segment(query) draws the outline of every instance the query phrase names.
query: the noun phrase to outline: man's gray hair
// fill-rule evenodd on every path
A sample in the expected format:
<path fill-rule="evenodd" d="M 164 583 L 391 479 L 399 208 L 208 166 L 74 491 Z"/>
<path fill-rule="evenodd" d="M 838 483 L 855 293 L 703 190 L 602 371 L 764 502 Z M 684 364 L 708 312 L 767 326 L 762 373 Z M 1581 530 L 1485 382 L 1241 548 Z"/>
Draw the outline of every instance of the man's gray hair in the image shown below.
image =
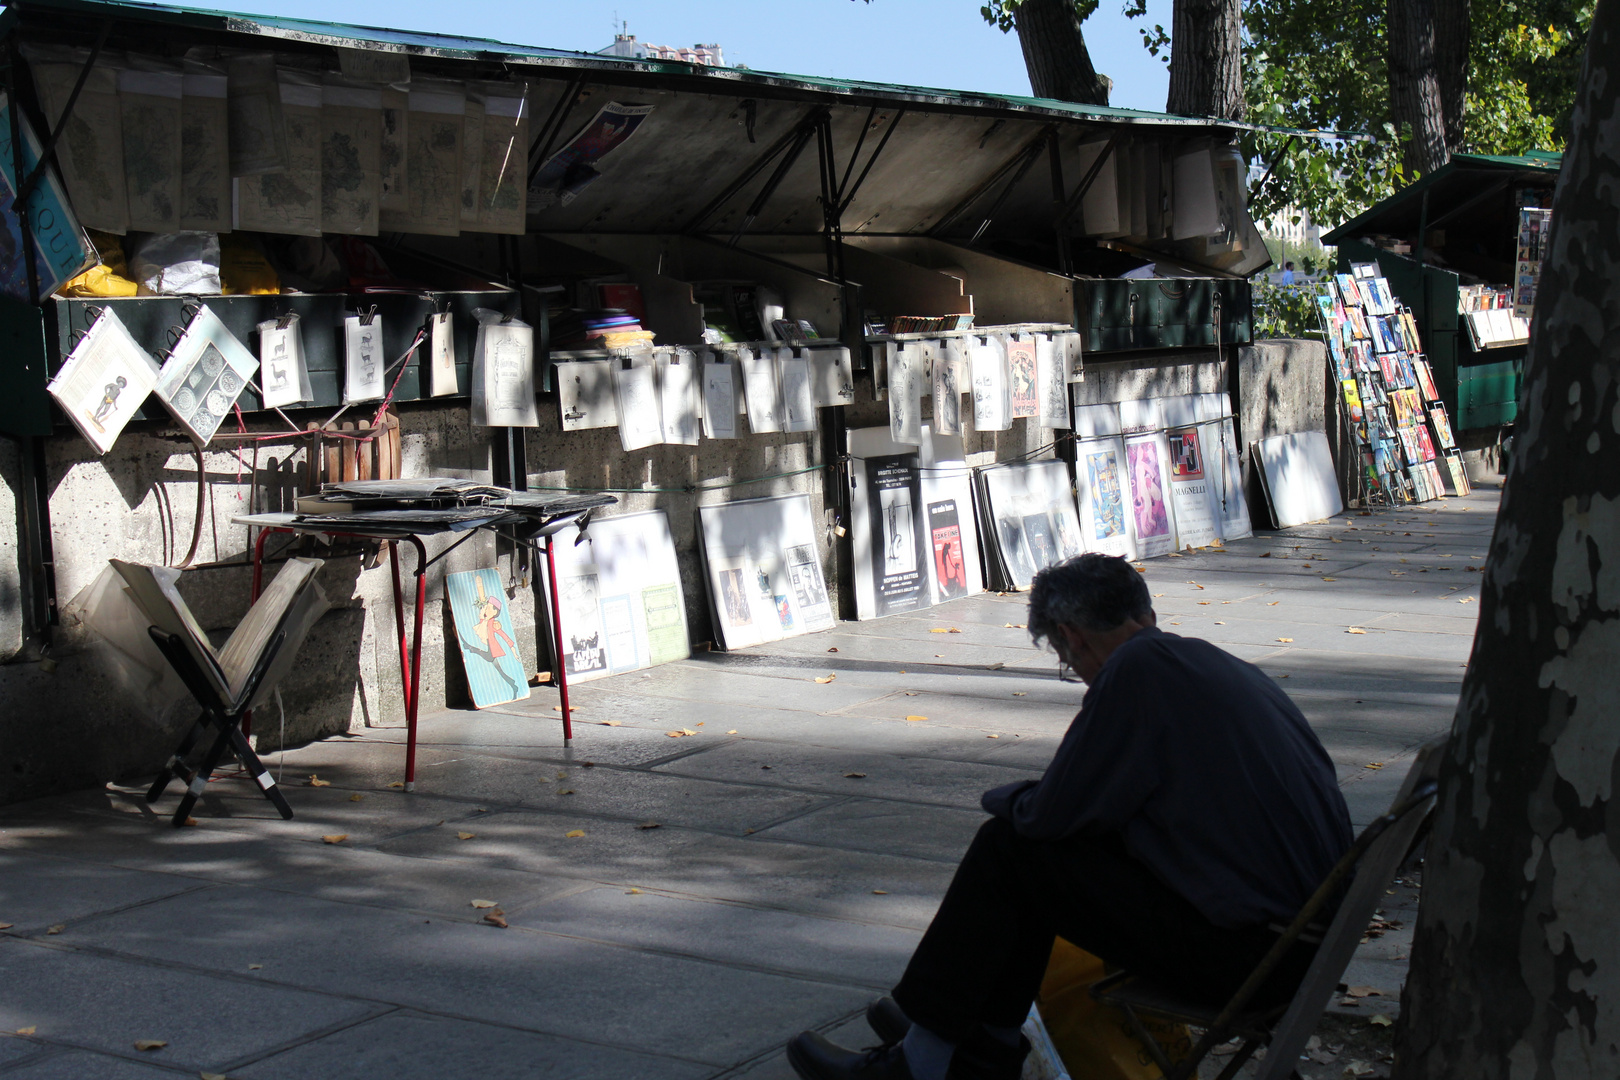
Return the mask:
<path fill-rule="evenodd" d="M 1061 624 L 1095 632 L 1112 630 L 1128 620 L 1145 618 L 1152 610 L 1151 598 L 1142 575 L 1124 558 L 1088 553 L 1047 567 L 1034 576 L 1029 606 L 1029 631 L 1036 645 L 1054 639 Z"/>

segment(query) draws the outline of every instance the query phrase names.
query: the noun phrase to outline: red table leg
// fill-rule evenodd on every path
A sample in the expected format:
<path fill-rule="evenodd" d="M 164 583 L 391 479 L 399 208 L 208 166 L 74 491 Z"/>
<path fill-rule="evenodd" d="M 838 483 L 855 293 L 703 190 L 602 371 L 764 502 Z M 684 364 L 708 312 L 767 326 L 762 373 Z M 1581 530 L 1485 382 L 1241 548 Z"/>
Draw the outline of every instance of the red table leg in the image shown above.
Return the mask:
<path fill-rule="evenodd" d="M 403 615 L 404 598 L 398 571 L 396 542 L 393 549 L 393 579 L 397 625 L 400 639 L 402 684 L 407 727 L 407 741 L 404 786 L 406 791 L 413 791 L 420 696 L 420 667 L 426 591 L 426 551 L 418 537 L 407 536 L 417 551 L 415 617 L 411 647 L 407 651 Z"/>
<path fill-rule="evenodd" d="M 557 664 L 556 675 L 560 691 L 562 720 L 565 747 L 571 744 L 571 711 L 566 671 L 567 662 L 564 646 L 560 615 L 560 603 L 553 548 L 555 536 L 546 537 L 546 554 L 552 604 L 552 612 Z"/>

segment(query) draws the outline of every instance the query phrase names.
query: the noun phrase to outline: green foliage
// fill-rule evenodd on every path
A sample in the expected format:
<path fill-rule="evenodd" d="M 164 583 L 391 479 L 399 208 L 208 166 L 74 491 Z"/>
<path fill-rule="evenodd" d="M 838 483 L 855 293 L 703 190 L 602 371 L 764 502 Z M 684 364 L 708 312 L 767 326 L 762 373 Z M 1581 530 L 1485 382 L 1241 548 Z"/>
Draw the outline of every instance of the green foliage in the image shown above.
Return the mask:
<path fill-rule="evenodd" d="M 991 0 L 980 9 L 981 15 L 987 23 L 997 27 L 1005 33 L 1013 30 L 1016 10 L 1025 0 Z M 1098 0 L 1070 0 L 1078 17 L 1082 21 L 1095 11 L 1098 5 Z"/>
<path fill-rule="evenodd" d="M 1314 285 L 1279 286 L 1271 284 L 1257 277 L 1251 280 L 1253 304 L 1253 335 L 1256 340 L 1271 338 L 1322 338 L 1320 318 L 1315 298 L 1318 288 Z"/>
<path fill-rule="evenodd" d="M 1162 24 L 1156 24 L 1150 29 L 1143 27 L 1139 28 L 1143 41 L 1144 48 L 1153 56 L 1159 58 L 1165 64 L 1169 64 L 1170 35 Z M 1145 18 L 1147 14 L 1147 0 L 1126 0 L 1124 7 L 1124 14 L 1131 19 Z"/>
<path fill-rule="evenodd" d="M 1399 134 L 1392 125 L 1387 77 L 1384 0 L 1245 0 L 1245 89 L 1252 121 L 1283 127 L 1365 133 L 1371 140 L 1304 141 L 1271 134 L 1248 134 L 1242 144 L 1249 159 L 1276 165 L 1250 204 L 1257 218 L 1292 205 L 1326 225 L 1344 221 L 1413 179 L 1402 172 Z M 1464 150 L 1482 153 L 1521 153 L 1529 149 L 1558 150 L 1563 146 L 1594 0 L 1495 0 L 1473 3 Z"/>

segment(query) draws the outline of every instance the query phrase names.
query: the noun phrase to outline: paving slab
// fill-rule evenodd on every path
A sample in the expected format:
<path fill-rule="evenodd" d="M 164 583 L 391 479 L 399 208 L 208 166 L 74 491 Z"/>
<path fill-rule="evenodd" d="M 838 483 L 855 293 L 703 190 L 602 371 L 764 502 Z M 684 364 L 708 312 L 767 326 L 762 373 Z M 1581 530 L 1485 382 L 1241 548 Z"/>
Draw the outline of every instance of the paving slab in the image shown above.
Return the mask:
<path fill-rule="evenodd" d="M 0 819 L 0 921 L 17 924 L 0 935 L 0 1031 L 37 1023 L 36 1037 L 0 1039 L 0 1076 L 142 1079 L 208 1071 L 244 1077 L 687 1077 L 789 1080 L 784 1041 L 808 1027 L 855 1047 L 872 1042 L 861 1009 L 898 976 L 980 822 L 979 795 L 996 784 L 1039 776 L 1068 727 L 1086 688 L 1057 680 L 1054 655 L 1030 644 L 1026 595 L 984 593 L 935 608 L 576 685 L 573 744 L 564 745 L 555 690 L 488 711 L 440 710 L 421 717 L 416 792 L 401 792 L 405 730 L 377 726 L 270 755 L 297 815 L 286 823 L 240 778 L 212 783 L 187 829 L 168 827 L 176 792 L 147 806 L 143 779 L 7 807 Z M 1449 729 L 1472 640 L 1495 492 L 1430 506 L 1361 513 L 1139 564 L 1167 629 L 1205 638 L 1262 669 L 1294 698 L 1328 750 L 1358 827 L 1387 809 L 1421 742 Z M 1397 1008 L 1417 892 L 1397 885 L 1385 907 L 1392 924 L 1361 947 L 1345 979 L 1379 993 L 1335 1010 L 1349 1017 Z M 473 898 L 499 903 L 507 929 L 488 924 Z M 170 1041 L 151 1056 L 132 1049 L 135 1037 Z M 224 1024 L 195 1004 L 217 1001 Z"/>

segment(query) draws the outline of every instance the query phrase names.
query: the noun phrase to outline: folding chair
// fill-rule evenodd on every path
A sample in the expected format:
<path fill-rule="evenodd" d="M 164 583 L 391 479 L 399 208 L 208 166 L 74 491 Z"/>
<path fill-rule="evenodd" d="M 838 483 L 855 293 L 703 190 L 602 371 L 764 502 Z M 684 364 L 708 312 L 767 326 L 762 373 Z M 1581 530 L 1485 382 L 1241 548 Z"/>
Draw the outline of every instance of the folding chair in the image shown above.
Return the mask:
<path fill-rule="evenodd" d="M 1095 999 L 1122 1009 L 1132 1030 L 1168 1080 L 1184 1080 L 1196 1076 L 1197 1065 L 1217 1045 L 1236 1036 L 1244 1041 L 1216 1080 L 1230 1080 L 1260 1045 L 1268 1048 L 1255 1080 L 1287 1080 L 1319 1021 L 1385 889 L 1405 857 L 1435 798 L 1441 753 L 1446 741 L 1443 737 L 1422 747 L 1389 811 L 1366 827 L 1230 1000 L 1220 1009 L 1193 1002 L 1174 989 L 1122 971 L 1101 980 L 1091 989 Z M 1329 927 L 1321 933 L 1317 954 L 1288 1004 L 1265 1010 L 1248 1009 L 1249 1003 L 1298 940 L 1311 941 L 1321 927 L 1312 921 L 1343 891 L 1343 898 Z M 1173 1064 L 1140 1022 L 1143 1015 L 1204 1029 L 1204 1034 L 1184 1059 Z"/>
<path fill-rule="evenodd" d="M 285 640 L 285 630 L 277 631 L 249 674 L 237 706 L 224 702 L 201 671 L 179 637 L 151 626 L 149 633 L 203 710 L 146 794 L 146 803 L 155 803 L 173 779 L 181 779 L 187 787 L 171 819 L 175 827 L 183 826 L 228 748 L 233 751 L 248 775 L 286 821 L 295 815 L 241 730 L 242 717 Z M 185 761 L 211 726 L 218 733 L 197 769 L 191 769 Z"/>

